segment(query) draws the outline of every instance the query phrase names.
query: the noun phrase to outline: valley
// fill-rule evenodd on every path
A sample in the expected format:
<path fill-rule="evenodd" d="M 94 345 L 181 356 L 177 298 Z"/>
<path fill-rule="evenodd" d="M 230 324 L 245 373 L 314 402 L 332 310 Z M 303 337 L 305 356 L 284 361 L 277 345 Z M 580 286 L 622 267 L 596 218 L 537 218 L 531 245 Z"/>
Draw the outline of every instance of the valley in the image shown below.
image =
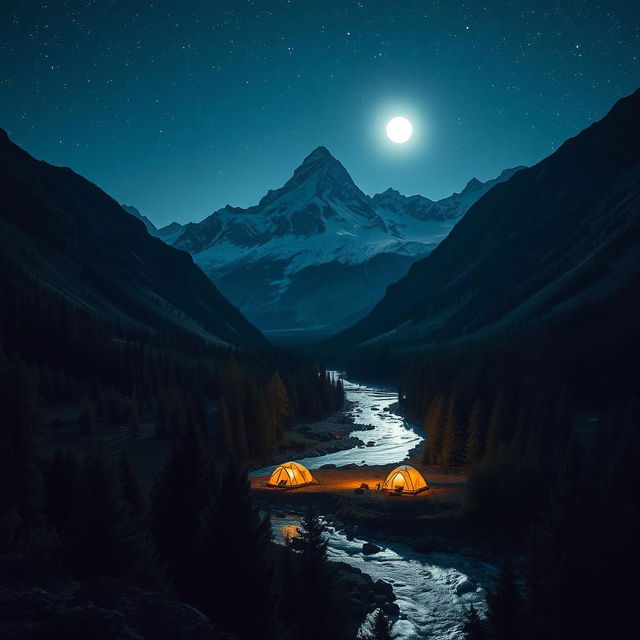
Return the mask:
<path fill-rule="evenodd" d="M 189 640 L 422 640 L 578 640 L 634 637 L 634 592 L 618 588 L 637 561 L 639 459 L 640 267 L 640 89 L 615 102 L 606 114 L 529 167 L 516 166 L 483 183 L 474 178 L 460 191 L 438 201 L 389 189 L 369 197 L 325 146 L 315 146 L 284 184 L 247 208 L 225 206 L 198 222 L 175 222 L 160 228 L 134 205 L 123 205 L 77 172 L 34 158 L 0 130 L 0 633 L 15 640 L 74 638 Z"/>

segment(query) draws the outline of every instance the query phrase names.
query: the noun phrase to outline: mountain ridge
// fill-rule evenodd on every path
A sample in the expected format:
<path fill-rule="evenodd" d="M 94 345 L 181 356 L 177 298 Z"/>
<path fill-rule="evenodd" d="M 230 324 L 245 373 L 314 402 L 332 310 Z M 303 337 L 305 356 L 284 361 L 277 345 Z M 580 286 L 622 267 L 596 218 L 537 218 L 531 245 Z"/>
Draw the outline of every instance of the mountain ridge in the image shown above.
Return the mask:
<path fill-rule="evenodd" d="M 562 308 L 592 299 L 599 300 L 638 278 L 638 250 L 624 238 L 637 237 L 640 207 L 640 134 L 637 127 L 637 115 L 640 111 L 640 90 L 616 103 L 605 117 L 563 143 L 555 152 L 532 167 L 521 170 L 508 181 L 496 186 L 477 201 L 439 247 L 430 255 L 413 263 L 406 276 L 389 287 L 384 297 L 365 318 L 330 340 L 330 344 L 368 345 L 382 343 L 425 345 L 465 339 L 516 324 L 540 322 Z"/>
<path fill-rule="evenodd" d="M 252 322 L 264 330 L 286 330 L 309 329 L 329 332 L 343 328 L 355 318 L 363 316 L 381 298 L 387 285 L 403 276 L 413 261 L 431 251 L 446 235 L 472 202 L 497 182 L 508 178 L 520 168 L 509 169 L 491 180 L 436 202 L 420 196 L 404 196 L 393 190 L 369 197 L 357 187 L 345 167 L 323 145 L 310 152 L 281 187 L 267 192 L 256 205 L 244 209 L 227 205 L 198 222 L 186 224 L 171 244 L 191 253 L 195 261 Z"/>
<path fill-rule="evenodd" d="M 210 340 L 240 346 L 265 344 L 265 339 L 217 289 L 195 264 L 189 254 L 168 246 L 160 240 L 150 236 L 143 221 L 124 211 L 120 205 L 101 189 L 70 169 L 56 166 L 37 160 L 12 142 L 5 132 L 0 132 L 0 186 L 4 205 L 0 214 L 0 244 L 5 258 L 52 290 L 99 315 L 116 319 L 123 323 L 157 329 L 174 326 Z"/>

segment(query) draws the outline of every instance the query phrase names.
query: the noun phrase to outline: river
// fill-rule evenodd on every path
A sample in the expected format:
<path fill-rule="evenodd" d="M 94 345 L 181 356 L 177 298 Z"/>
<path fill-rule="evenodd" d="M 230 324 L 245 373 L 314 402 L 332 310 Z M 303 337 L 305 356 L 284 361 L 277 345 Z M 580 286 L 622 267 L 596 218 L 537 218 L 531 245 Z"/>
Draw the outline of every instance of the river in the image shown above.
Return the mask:
<path fill-rule="evenodd" d="M 362 553 L 363 539 L 349 540 L 330 526 L 327 530 L 329 559 L 347 563 L 360 569 L 375 580 L 381 579 L 392 584 L 400 610 L 400 618 L 393 623 L 394 637 L 398 640 L 415 640 L 429 638 L 441 640 L 460 640 L 463 636 L 461 630 L 466 608 L 473 604 L 481 612 L 485 612 L 485 587 L 491 584 L 497 572 L 495 566 L 482 560 L 457 554 L 436 552 L 421 554 L 402 544 L 378 543 L 384 550 L 368 556 Z M 312 470 L 330 462 L 339 466 L 353 463 L 373 465 L 399 463 L 406 459 L 409 453 L 422 439 L 403 418 L 389 408 L 397 401 L 397 394 L 391 390 L 344 380 L 346 398 L 352 403 L 351 414 L 355 421 L 352 435 L 374 445 L 298 460 Z M 291 514 L 284 517 L 272 516 L 274 532 L 278 540 L 282 542 L 284 533 L 300 521 L 297 515 Z M 458 596 L 460 584 L 469 580 L 476 586 Z M 257 470 L 251 475 L 266 475 L 273 467 Z M 358 429 L 363 425 L 374 425 L 372 430 Z"/>

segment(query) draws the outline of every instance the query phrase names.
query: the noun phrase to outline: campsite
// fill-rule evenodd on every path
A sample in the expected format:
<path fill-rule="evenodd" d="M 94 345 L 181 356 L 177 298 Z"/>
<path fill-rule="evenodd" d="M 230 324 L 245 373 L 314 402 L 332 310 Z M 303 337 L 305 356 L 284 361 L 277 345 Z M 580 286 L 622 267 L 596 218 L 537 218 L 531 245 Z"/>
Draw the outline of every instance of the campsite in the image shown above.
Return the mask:
<path fill-rule="evenodd" d="M 468 472 L 467 468 L 423 464 L 424 446 L 421 428 L 408 424 L 399 413 L 396 393 L 376 387 L 343 379 L 347 397 L 346 408 L 327 418 L 312 425 L 301 424 L 292 432 L 308 434 L 312 430 L 322 443 L 323 433 L 341 432 L 357 443 L 351 450 L 330 451 L 321 455 L 308 455 L 318 447 L 289 453 L 296 456 L 297 462 L 286 460 L 250 472 L 251 488 L 258 504 L 273 516 L 304 515 L 310 508 L 341 529 L 352 531 L 354 527 L 362 536 L 377 540 L 391 538 L 397 542 L 403 542 L 416 549 L 435 550 L 476 549 L 478 557 L 497 557 L 494 553 L 504 542 L 474 526 L 464 519 L 465 495 Z M 428 489 L 415 493 L 383 490 L 384 482 L 392 477 L 394 470 L 410 465 L 424 479 Z M 279 479 L 278 469 L 292 463 L 310 473 L 302 483 L 278 485 L 280 481 L 269 484 L 273 476 Z M 367 463 L 381 458 L 389 459 L 387 464 Z M 277 460 L 288 454 L 280 453 Z M 360 464 L 348 461 L 358 459 Z"/>
<path fill-rule="evenodd" d="M 112 2 L 2 2 L 0 101 L 0 640 L 623 640 L 640 637 L 634 581 L 640 562 L 640 128 L 640 2 L 511 2 L 232 0 Z"/>

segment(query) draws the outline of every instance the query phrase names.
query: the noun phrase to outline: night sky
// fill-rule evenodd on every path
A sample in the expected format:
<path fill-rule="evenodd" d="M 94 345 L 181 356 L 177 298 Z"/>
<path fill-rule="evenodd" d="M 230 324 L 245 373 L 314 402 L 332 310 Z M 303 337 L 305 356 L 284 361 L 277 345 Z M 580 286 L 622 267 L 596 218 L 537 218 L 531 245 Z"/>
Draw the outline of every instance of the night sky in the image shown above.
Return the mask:
<path fill-rule="evenodd" d="M 392 186 L 407 194 L 419 193 L 437 199 L 460 189 L 472 175 L 485 180 L 512 166 L 537 162 L 565 139 L 604 115 L 613 102 L 640 86 L 640 3 L 633 1 L 495 2 L 331 1 L 234 1 L 126 2 L 120 1 L 50 2 L 9 1 L 0 3 L 0 126 L 7 129 L 12 139 L 38 158 L 70 167 L 94 181 L 121 202 L 135 205 L 157 224 L 201 219 L 224 204 L 253 205 L 270 188 L 279 187 L 312 149 L 323 143 L 344 163 L 359 187 L 371 194 Z M 386 121 L 397 114 L 411 118 L 416 133 L 407 145 L 394 145 L 383 135 Z"/>

